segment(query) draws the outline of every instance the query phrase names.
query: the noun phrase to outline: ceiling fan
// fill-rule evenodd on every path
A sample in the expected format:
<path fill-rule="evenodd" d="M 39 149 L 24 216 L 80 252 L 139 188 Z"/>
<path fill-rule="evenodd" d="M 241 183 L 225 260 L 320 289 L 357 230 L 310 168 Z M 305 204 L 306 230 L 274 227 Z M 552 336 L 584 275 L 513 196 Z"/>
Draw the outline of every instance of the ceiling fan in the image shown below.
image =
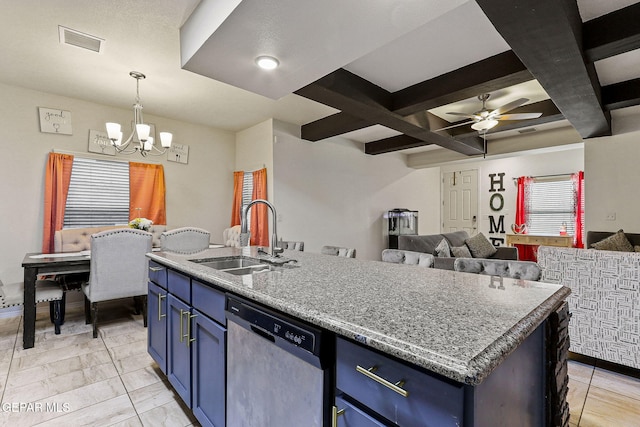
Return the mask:
<path fill-rule="evenodd" d="M 457 112 L 448 112 L 447 114 L 469 118 L 470 120 L 439 129 L 433 131 L 435 132 L 471 124 L 471 128 L 482 133 L 485 133 L 497 125 L 499 121 L 514 120 L 523 120 L 539 118 L 543 113 L 526 113 L 504 114 L 526 103 L 530 99 L 524 98 L 520 98 L 504 105 L 492 111 L 487 109 L 486 102 L 489 98 L 491 94 L 482 94 L 477 97 L 482 103 L 482 109 L 472 114 Z"/>

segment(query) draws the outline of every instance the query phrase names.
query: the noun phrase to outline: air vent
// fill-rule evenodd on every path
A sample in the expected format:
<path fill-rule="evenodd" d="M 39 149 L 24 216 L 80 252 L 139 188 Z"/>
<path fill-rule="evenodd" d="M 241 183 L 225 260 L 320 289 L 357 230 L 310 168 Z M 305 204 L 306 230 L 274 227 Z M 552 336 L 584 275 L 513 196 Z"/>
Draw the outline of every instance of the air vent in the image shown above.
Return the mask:
<path fill-rule="evenodd" d="M 68 28 L 61 26 L 59 26 L 60 43 L 70 45 L 89 50 L 100 53 L 103 45 L 104 39 L 93 36 Z"/>
<path fill-rule="evenodd" d="M 538 129 L 535 128 L 527 128 L 525 129 L 521 129 L 517 131 L 521 134 L 522 134 L 534 132 Z"/>

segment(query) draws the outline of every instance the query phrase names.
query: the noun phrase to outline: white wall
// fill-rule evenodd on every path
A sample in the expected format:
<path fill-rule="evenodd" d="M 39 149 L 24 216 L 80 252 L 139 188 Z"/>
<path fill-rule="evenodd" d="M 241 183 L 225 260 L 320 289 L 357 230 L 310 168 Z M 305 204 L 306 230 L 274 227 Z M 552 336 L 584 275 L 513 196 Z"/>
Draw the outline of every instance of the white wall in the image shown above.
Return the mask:
<path fill-rule="evenodd" d="M 489 216 L 494 215 L 494 220 L 497 225 L 499 215 L 504 215 L 504 228 L 506 232 L 510 232 L 510 227 L 515 221 L 515 212 L 517 187 L 513 179 L 522 176 L 532 176 L 562 174 L 574 173 L 580 170 L 584 170 L 584 150 L 581 144 L 574 144 L 568 149 L 548 153 L 536 154 L 525 154 L 515 157 L 493 159 L 489 157 L 483 160 L 471 161 L 443 166 L 439 169 L 443 172 L 449 172 L 474 169 L 478 170 L 479 194 L 478 201 L 479 231 L 489 237 L 504 238 L 504 234 L 496 233 L 490 234 L 490 225 Z M 504 172 L 504 192 L 500 192 L 504 199 L 504 207 L 501 211 L 495 212 L 490 208 L 491 186 L 490 174 L 498 174 Z M 494 185 L 494 189 L 498 192 L 499 185 Z M 496 200 L 493 207 L 499 207 Z"/>
<path fill-rule="evenodd" d="M 614 122 L 614 130 L 615 136 L 585 140 L 585 216 L 586 230 L 599 231 L 616 231 L 621 228 L 628 232 L 636 233 L 640 232 L 640 199 L 637 194 L 640 183 L 640 169 L 639 165 L 640 153 L 640 123 L 636 117 L 630 116 L 617 118 Z M 615 220 L 606 220 L 609 214 L 615 214 Z"/>
<path fill-rule="evenodd" d="M 236 138 L 235 170 L 249 172 L 261 169 L 267 167 L 267 199 L 271 202 L 274 194 L 273 167 L 273 120 L 269 119 L 237 133 Z M 228 215 L 230 217 L 230 209 Z"/>
<path fill-rule="evenodd" d="M 0 84 L 0 125 L 3 130 L 0 140 L 0 241 L 0 279 L 7 282 L 22 280 L 23 272 L 21 262 L 26 252 L 40 252 L 42 245 L 44 172 L 48 154 L 53 149 L 87 154 L 89 129 L 104 130 L 105 121 L 116 121 L 127 127 L 133 116 L 132 111 L 87 102 L 36 91 Z M 214 241 L 228 225 L 232 197 L 235 150 L 233 133 L 145 114 L 145 120 L 156 125 L 156 130 L 169 130 L 173 132 L 175 142 L 190 145 L 189 161 L 187 165 L 166 161 L 166 156 L 149 158 L 151 162 L 160 162 L 164 165 L 167 191 L 167 221 L 170 226 L 194 225 L 211 231 Z M 38 107 L 57 108 L 71 112 L 73 135 L 59 135 L 39 132 Z M 146 161 L 138 154 L 121 157 L 135 161 Z M 107 159 L 112 156 L 101 156 Z"/>
<path fill-rule="evenodd" d="M 386 243 L 383 238 L 383 214 L 393 208 L 405 208 L 419 211 L 419 231 L 437 228 L 438 216 L 433 214 L 439 210 L 440 188 L 438 184 L 439 170 L 413 170 L 404 165 L 404 156 L 399 154 L 372 156 L 364 154 L 362 145 L 340 138 L 334 138 L 316 143 L 311 143 L 301 140 L 297 136 L 278 133 L 274 149 L 275 203 L 279 214 L 278 233 L 285 240 L 300 240 L 305 242 L 305 251 L 318 253 L 323 245 L 333 245 L 357 248 L 357 258 L 379 260 Z"/>

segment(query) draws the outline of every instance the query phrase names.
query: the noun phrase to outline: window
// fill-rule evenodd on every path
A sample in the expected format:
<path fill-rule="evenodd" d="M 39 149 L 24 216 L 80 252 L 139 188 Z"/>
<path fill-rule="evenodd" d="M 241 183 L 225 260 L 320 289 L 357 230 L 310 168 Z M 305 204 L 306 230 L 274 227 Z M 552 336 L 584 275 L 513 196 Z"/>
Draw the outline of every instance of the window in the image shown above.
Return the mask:
<path fill-rule="evenodd" d="M 243 210 L 252 200 L 253 194 L 253 172 L 245 172 L 243 176 L 242 202 L 242 206 Z M 247 213 L 247 223 L 251 225 L 251 209 Z"/>
<path fill-rule="evenodd" d="M 63 228 L 88 227 L 106 225 L 127 224 L 129 220 L 129 162 L 109 161 L 76 157 L 73 162 L 69 190 L 67 198 Z"/>
<path fill-rule="evenodd" d="M 576 236 L 576 215 L 578 204 L 580 202 L 582 217 L 580 223 L 584 225 L 584 191 L 581 192 L 581 200 L 577 201 L 577 192 L 575 181 L 569 176 L 562 177 L 536 178 L 529 185 L 526 199 L 527 207 L 527 225 L 529 234 L 552 235 L 558 235 L 561 226 L 565 224 L 568 235 Z"/>

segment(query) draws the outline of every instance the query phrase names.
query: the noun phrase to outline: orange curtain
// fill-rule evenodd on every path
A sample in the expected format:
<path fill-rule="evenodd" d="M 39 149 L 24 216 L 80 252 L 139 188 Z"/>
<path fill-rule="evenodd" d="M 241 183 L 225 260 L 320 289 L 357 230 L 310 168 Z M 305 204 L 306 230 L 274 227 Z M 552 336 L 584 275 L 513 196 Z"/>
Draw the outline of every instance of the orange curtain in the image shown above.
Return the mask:
<path fill-rule="evenodd" d="M 252 206 L 250 230 L 251 232 L 251 239 L 250 244 L 257 246 L 270 246 L 269 240 L 267 206 L 261 203 Z M 267 199 L 267 172 L 266 168 L 264 168 L 253 172 L 253 189 L 252 200 L 261 199 Z"/>
<path fill-rule="evenodd" d="M 580 170 L 577 174 L 572 174 L 572 179 L 574 183 L 576 198 L 575 230 L 574 239 L 574 247 L 580 248 L 584 248 L 583 233 L 584 226 L 583 217 L 584 179 L 584 172 Z"/>
<path fill-rule="evenodd" d="M 73 162 L 73 155 L 57 153 L 50 153 L 49 156 L 45 174 L 44 215 L 43 240 L 42 249 L 42 253 L 50 253 L 54 252 L 54 239 L 55 231 L 62 229 L 63 225 L 66 202 L 70 181 Z"/>
<path fill-rule="evenodd" d="M 244 171 L 234 171 L 234 185 L 233 200 L 231 218 L 231 227 L 236 225 L 240 225 L 241 221 L 242 197 L 242 193 L 244 177 Z"/>
<path fill-rule="evenodd" d="M 155 224 L 166 224 L 166 212 L 164 171 L 162 165 L 130 162 L 129 173 L 130 197 L 130 207 L 129 220 L 139 217 L 150 219 Z"/>

